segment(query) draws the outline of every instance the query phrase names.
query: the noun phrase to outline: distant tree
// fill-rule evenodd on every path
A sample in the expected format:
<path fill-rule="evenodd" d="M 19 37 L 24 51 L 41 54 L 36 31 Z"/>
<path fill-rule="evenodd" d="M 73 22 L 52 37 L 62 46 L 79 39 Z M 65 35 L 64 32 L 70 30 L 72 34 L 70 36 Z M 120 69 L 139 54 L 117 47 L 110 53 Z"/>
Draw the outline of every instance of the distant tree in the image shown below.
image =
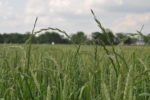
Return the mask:
<path fill-rule="evenodd" d="M 29 32 L 24 33 L 26 34 L 22 34 L 22 38 L 23 36 L 22 40 L 24 43 L 28 40 L 31 35 L 31 33 Z M 33 35 L 32 42 L 33 43 L 35 43 L 36 39 L 35 35 L 34 37 Z"/>
<path fill-rule="evenodd" d="M 103 33 L 97 32 L 93 32 L 92 35 L 93 40 L 94 39 L 98 39 L 102 34 Z"/>
<path fill-rule="evenodd" d="M 9 42 L 12 43 L 24 43 L 23 39 L 23 35 L 19 33 L 13 33 L 9 34 Z"/>
<path fill-rule="evenodd" d="M 87 36 L 83 33 L 85 32 L 78 32 L 75 34 L 73 34 L 71 38 L 74 43 L 78 44 L 85 43 L 86 39 L 87 41 Z"/>
<path fill-rule="evenodd" d="M 61 44 L 71 44 L 71 41 L 69 39 L 65 38 L 63 38 L 61 42 Z"/>
<path fill-rule="evenodd" d="M 145 44 L 150 45 L 150 34 L 146 35 L 141 35 L 141 37 Z"/>
<path fill-rule="evenodd" d="M 105 36 L 106 40 L 107 40 L 105 44 L 107 45 L 116 44 L 116 38 L 114 34 L 110 29 L 106 29 L 105 32 L 106 30 Z"/>
<path fill-rule="evenodd" d="M 116 42 L 115 36 L 114 36 L 113 32 L 108 29 L 104 30 L 106 31 L 106 33 L 94 32 L 92 34 L 92 39 L 97 41 L 94 43 L 98 44 L 102 44 L 102 43 L 106 45 L 109 45 L 117 43 Z"/>
<path fill-rule="evenodd" d="M 149 46 L 150 44 L 150 32 L 147 36 L 147 42 L 146 42 Z"/>
<path fill-rule="evenodd" d="M 3 40 L 3 36 L 0 32 L 0 43 L 3 43 L 4 39 Z"/>
<path fill-rule="evenodd" d="M 131 33 L 116 33 L 116 36 L 117 44 L 122 43 L 128 45 L 135 44 L 136 43 L 138 39 L 130 34 Z"/>
<path fill-rule="evenodd" d="M 65 38 L 61 35 L 57 34 L 59 33 L 53 32 L 46 32 L 38 36 L 34 36 L 33 34 L 31 41 L 33 43 L 50 43 L 54 42 L 57 43 L 61 43 L 66 44 L 71 42 L 66 38 Z M 0 43 L 24 43 L 31 37 L 31 33 L 29 32 L 24 33 L 26 34 L 16 33 L 8 33 L 0 34 Z"/>
<path fill-rule="evenodd" d="M 24 34 L 23 35 L 24 39 L 23 37 L 24 42 L 28 42 L 27 41 L 32 35 L 31 43 L 38 43 L 37 36 L 33 35 L 29 32 L 27 32 Z"/>
<path fill-rule="evenodd" d="M 92 34 L 92 38 L 93 42 L 100 45 L 101 44 L 101 40 L 100 42 L 102 35 L 102 33 L 98 32 L 93 32 Z"/>
<path fill-rule="evenodd" d="M 37 39 L 38 43 L 50 43 L 54 42 L 57 43 L 67 43 L 70 41 L 66 39 L 63 37 L 64 36 L 57 34 L 59 33 L 53 32 L 45 32 L 45 33 L 38 36 Z"/>
<path fill-rule="evenodd" d="M 3 33 L 5 34 L 1 34 L 0 37 L 0 43 L 25 43 L 25 42 L 29 37 L 28 35 L 26 39 L 24 39 L 26 34 L 25 35 L 20 33 Z"/>
<path fill-rule="evenodd" d="M 132 37 L 128 37 L 128 38 L 125 42 L 124 40 L 124 44 L 131 45 L 131 44 L 135 44 L 137 42 L 137 38 Z"/>
<path fill-rule="evenodd" d="M 125 44 L 124 43 L 128 37 L 123 33 L 116 33 L 117 44 L 121 43 Z"/>

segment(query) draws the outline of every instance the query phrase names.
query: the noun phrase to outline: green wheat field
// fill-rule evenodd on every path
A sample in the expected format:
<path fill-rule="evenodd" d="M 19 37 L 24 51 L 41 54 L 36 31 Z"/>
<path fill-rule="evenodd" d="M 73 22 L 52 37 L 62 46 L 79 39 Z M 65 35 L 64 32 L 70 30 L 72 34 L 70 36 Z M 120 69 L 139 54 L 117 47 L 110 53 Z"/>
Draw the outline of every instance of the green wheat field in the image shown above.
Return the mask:
<path fill-rule="evenodd" d="M 150 100 L 150 47 L 146 46 L 99 46 L 95 45 L 91 46 L 81 45 L 31 45 L 25 44 L 19 45 L 5 44 L 1 44 L 0 47 L 0 100 Z"/>

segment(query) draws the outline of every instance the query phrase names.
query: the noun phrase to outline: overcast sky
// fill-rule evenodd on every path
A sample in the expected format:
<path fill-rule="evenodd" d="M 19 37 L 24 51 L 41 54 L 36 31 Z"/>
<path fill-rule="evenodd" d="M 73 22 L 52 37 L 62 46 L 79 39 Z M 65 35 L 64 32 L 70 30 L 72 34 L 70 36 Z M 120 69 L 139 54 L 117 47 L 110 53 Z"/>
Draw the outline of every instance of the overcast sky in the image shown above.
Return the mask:
<path fill-rule="evenodd" d="M 64 30 L 69 33 L 74 33 L 78 31 L 83 31 L 87 34 L 91 34 L 90 33 L 95 31 L 99 31 L 99 30 L 96 24 L 93 19 L 93 17 L 89 9 L 93 9 L 96 15 L 101 22 L 103 26 L 110 29 L 114 32 L 136 32 L 136 30 L 140 30 L 141 26 L 144 24 L 145 26 L 143 30 L 144 33 L 150 33 L 150 0 L 0 0 L 0 33 L 9 32 L 20 32 L 25 33 L 23 32 L 31 31 L 32 29 L 33 24 L 36 17 L 38 15 L 39 19 L 37 23 L 37 31 L 39 28 L 50 27 L 56 27 Z"/>

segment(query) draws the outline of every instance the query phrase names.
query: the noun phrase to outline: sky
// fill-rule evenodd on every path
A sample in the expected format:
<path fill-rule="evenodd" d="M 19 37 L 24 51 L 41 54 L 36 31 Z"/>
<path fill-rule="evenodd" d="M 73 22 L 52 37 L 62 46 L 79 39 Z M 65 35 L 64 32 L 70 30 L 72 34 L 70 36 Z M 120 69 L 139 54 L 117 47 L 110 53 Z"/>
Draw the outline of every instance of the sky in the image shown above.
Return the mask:
<path fill-rule="evenodd" d="M 64 30 L 70 34 L 75 33 L 79 31 L 84 31 L 88 36 L 91 32 L 100 31 L 93 19 L 93 17 L 89 9 L 93 9 L 97 17 L 101 22 L 104 27 L 109 29 L 116 33 L 119 32 L 136 32 L 136 31 L 141 29 L 141 28 L 144 23 L 143 33 L 146 34 L 150 33 L 150 0 L 0 0 L 0 33 L 21 32 L 21 33 L 30 32 L 32 29 L 34 22 L 35 18 L 38 17 L 38 21 L 37 23 L 36 30 L 47 27 L 56 27 L 61 29 Z"/>

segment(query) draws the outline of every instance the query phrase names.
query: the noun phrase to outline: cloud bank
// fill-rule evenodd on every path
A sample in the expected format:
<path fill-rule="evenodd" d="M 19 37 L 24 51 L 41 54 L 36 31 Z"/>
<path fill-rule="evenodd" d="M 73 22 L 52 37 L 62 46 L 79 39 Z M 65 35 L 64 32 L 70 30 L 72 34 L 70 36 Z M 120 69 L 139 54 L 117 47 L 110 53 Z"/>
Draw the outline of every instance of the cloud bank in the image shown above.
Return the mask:
<path fill-rule="evenodd" d="M 94 31 L 99 31 L 99 30 L 93 19 L 91 12 L 90 14 L 90 9 L 93 9 L 98 17 L 102 23 L 104 27 L 109 28 L 113 31 L 116 32 L 135 32 L 144 24 L 145 26 L 143 30 L 144 33 L 150 33 L 149 26 L 150 28 L 150 1 L 148 0 L 94 0 L 0 0 L 0 23 L 1 21 L 0 28 L 0 32 L 23 32 L 30 31 L 32 28 L 35 17 L 38 16 L 39 18 L 38 22 L 37 29 L 40 28 L 51 26 L 52 27 L 57 27 L 65 30 L 70 33 L 76 32 L 79 31 L 83 31 L 87 33 L 85 34 L 89 34 Z"/>

